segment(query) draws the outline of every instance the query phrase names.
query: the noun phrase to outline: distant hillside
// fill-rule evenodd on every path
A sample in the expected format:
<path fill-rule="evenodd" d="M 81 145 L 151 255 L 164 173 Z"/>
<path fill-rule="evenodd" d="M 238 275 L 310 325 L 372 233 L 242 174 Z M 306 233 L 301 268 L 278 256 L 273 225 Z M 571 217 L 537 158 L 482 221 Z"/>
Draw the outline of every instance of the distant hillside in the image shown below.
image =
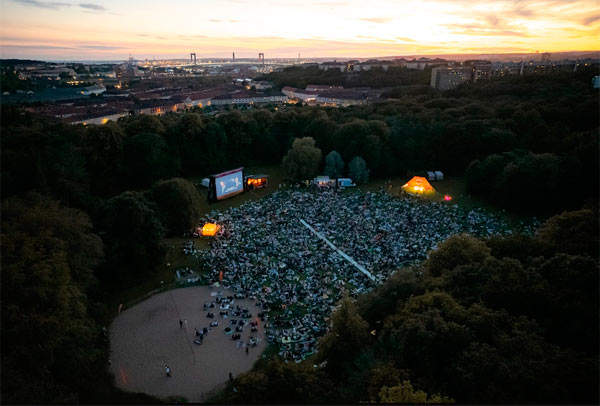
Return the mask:
<path fill-rule="evenodd" d="M 46 63 L 48 62 L 36 60 L 22 59 L 0 59 L 0 65 L 7 66 L 9 66 L 19 64 L 31 64 Z"/>
<path fill-rule="evenodd" d="M 363 58 L 346 57 L 316 58 L 309 59 L 322 62 L 335 60 L 340 61 L 355 60 L 364 61 L 372 59 L 383 60 L 392 60 L 401 58 L 408 59 L 431 58 L 431 59 L 440 58 L 448 60 L 463 61 L 473 59 L 482 59 L 500 62 L 527 60 L 540 60 L 542 52 L 537 53 L 504 53 L 466 54 L 444 54 L 418 55 L 405 55 L 387 56 Z M 569 52 L 555 52 L 551 53 L 551 60 L 577 59 L 594 58 L 600 58 L 600 51 L 573 51 Z"/>

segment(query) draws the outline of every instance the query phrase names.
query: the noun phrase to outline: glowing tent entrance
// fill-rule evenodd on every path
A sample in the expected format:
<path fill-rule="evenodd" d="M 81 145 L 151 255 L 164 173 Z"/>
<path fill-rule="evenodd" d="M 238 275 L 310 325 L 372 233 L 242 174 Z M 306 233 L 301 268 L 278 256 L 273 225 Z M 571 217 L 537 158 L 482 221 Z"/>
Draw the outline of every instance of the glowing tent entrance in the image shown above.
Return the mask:
<path fill-rule="evenodd" d="M 402 186 L 402 190 L 407 193 L 414 195 L 423 195 L 428 196 L 435 195 L 436 191 L 424 177 L 415 176 L 408 182 Z"/>
<path fill-rule="evenodd" d="M 220 227 L 219 225 L 212 223 L 206 223 L 202 228 L 201 234 L 204 236 L 213 236 L 219 231 Z"/>

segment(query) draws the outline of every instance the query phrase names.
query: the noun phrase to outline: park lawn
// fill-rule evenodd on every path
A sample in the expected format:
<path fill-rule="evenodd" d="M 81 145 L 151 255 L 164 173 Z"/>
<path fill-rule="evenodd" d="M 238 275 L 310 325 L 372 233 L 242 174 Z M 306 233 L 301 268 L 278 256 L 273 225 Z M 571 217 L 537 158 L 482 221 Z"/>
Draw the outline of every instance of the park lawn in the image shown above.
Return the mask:
<path fill-rule="evenodd" d="M 502 217 L 510 228 L 517 230 L 522 222 L 529 222 L 530 218 L 527 216 L 514 213 L 509 213 L 489 202 L 476 196 L 469 195 L 466 190 L 466 181 L 464 177 L 445 177 L 444 181 L 431 181 L 430 183 L 436 190 L 436 195 L 432 197 L 423 197 L 423 199 L 438 202 L 444 202 L 444 196 L 447 195 L 453 199 L 447 204 L 457 204 L 467 210 L 479 209 L 483 209 L 491 213 Z M 391 182 L 392 187 L 389 193 L 394 196 L 402 196 L 401 187 L 410 180 L 413 176 L 406 176 L 402 177 L 397 177 L 377 179 L 370 181 L 366 184 L 358 187 L 362 192 L 375 192 L 379 191 L 381 187 L 385 187 L 387 181 Z"/>
<path fill-rule="evenodd" d="M 184 243 L 190 240 L 194 240 L 196 249 L 210 249 L 209 237 L 178 237 L 164 239 L 167 247 L 167 256 L 165 262 L 157 273 L 148 276 L 137 284 L 121 291 L 118 298 L 115 298 L 116 304 L 133 301 L 154 290 L 174 285 L 176 270 L 185 267 L 189 267 L 202 275 L 200 264 L 193 255 L 184 256 L 182 248 Z M 223 211 L 233 207 L 238 207 L 249 201 L 260 199 L 277 190 L 279 185 L 284 182 L 283 172 L 280 165 L 260 165 L 258 166 L 247 166 L 244 170 L 244 174 L 264 174 L 269 175 L 269 183 L 266 188 L 245 192 L 231 198 L 213 203 L 207 203 L 207 189 L 201 186 L 201 178 L 188 179 L 198 187 L 202 197 L 201 213 L 204 217 L 214 210 Z M 483 208 L 493 213 L 501 215 L 511 227 L 522 221 L 524 217 L 507 213 L 480 199 L 470 196 L 466 191 L 465 179 L 461 177 L 447 177 L 442 181 L 430 182 L 438 193 L 433 197 L 427 199 L 440 202 L 444 200 L 444 195 L 449 195 L 453 199 L 447 204 L 457 204 L 468 210 Z M 392 186 L 389 193 L 395 196 L 402 196 L 400 187 L 410 180 L 410 176 L 373 179 L 366 184 L 357 188 L 364 192 L 377 192 L 389 181 Z"/>

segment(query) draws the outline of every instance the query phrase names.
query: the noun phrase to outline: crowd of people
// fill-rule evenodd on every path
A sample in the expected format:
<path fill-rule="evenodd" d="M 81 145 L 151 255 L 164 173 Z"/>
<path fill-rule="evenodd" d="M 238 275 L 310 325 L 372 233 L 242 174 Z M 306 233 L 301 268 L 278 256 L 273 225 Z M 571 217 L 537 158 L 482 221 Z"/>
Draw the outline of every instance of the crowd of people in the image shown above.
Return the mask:
<path fill-rule="evenodd" d="M 222 235 L 211 240 L 211 249 L 193 251 L 212 280 L 232 289 L 237 297 L 252 297 L 261 311 L 258 316 L 267 321 L 263 326 L 269 342 L 279 342 L 281 356 L 288 360 L 300 361 L 315 351 L 318 337 L 327 331 L 328 317 L 343 294 L 356 295 L 370 290 L 402 267 L 426 258 L 428 251 L 453 234 L 465 232 L 478 236 L 512 233 L 507 225 L 500 217 L 479 209 L 468 211 L 454 204 L 429 202 L 414 198 L 396 198 L 382 191 L 375 193 L 355 191 L 317 190 L 292 188 L 280 190 L 261 200 L 247 202 L 238 208 L 211 212 L 206 220 L 222 225 Z M 305 221 L 374 276 L 373 281 L 300 223 L 300 219 Z M 523 225 L 522 232 L 531 232 L 533 227 Z"/>

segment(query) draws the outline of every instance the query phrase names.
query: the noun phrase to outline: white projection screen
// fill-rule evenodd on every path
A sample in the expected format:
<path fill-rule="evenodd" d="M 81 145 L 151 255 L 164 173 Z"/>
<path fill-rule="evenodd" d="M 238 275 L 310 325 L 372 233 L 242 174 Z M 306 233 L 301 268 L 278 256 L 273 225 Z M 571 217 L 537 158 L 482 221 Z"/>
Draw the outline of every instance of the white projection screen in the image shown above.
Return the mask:
<path fill-rule="evenodd" d="M 243 177 L 243 172 L 241 167 L 239 170 L 231 171 L 216 175 L 215 180 L 215 185 L 216 199 L 219 200 L 232 196 L 239 193 L 243 192 L 244 188 Z"/>

